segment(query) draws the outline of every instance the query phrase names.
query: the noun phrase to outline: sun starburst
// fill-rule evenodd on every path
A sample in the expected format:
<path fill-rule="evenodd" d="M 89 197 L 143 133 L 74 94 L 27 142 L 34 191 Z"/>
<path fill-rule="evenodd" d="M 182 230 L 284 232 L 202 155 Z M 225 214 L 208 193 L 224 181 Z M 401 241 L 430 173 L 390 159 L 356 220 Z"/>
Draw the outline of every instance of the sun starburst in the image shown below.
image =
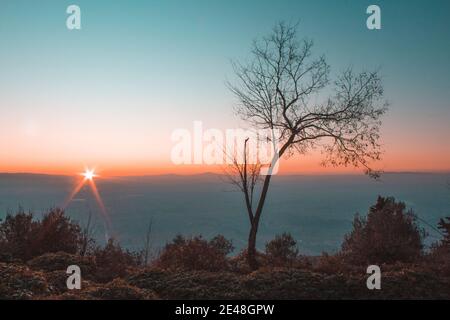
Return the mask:
<path fill-rule="evenodd" d="M 99 176 L 95 173 L 95 169 L 91 169 L 85 168 L 85 172 L 78 174 L 82 177 L 69 196 L 64 203 L 63 208 L 65 209 L 73 199 L 82 189 L 84 185 L 89 185 L 92 191 L 94 197 L 100 209 L 100 212 L 105 220 L 106 229 L 106 233 L 110 235 L 111 225 L 111 221 L 99 192 L 95 182 L 94 178 Z"/>
<path fill-rule="evenodd" d="M 98 176 L 95 174 L 95 170 L 93 169 L 86 169 L 84 173 L 82 174 L 85 178 L 86 180 L 90 180 L 92 181 L 94 177 Z"/>

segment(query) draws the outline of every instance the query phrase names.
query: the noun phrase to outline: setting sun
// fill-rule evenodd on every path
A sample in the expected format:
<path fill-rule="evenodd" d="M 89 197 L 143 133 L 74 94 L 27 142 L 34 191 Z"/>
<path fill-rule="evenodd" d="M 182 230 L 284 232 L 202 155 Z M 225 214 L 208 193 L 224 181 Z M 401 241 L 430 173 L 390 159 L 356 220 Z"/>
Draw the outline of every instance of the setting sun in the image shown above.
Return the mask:
<path fill-rule="evenodd" d="M 83 176 L 84 176 L 86 180 L 93 180 L 94 177 L 96 177 L 94 170 L 95 169 L 90 170 L 88 169 L 87 168 L 83 174 Z"/>

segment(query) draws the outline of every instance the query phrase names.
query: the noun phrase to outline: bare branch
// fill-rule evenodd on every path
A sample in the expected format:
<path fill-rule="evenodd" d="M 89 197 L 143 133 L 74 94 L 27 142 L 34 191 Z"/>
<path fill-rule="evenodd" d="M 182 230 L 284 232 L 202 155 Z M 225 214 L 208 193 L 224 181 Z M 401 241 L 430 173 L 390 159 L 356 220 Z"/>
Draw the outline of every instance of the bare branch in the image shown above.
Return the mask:
<path fill-rule="evenodd" d="M 292 142 L 286 149 L 304 153 L 320 145 L 326 156 L 323 164 L 363 166 L 368 173 L 372 171 L 369 167 L 370 163 L 380 159 L 381 151 L 379 129 L 381 125 L 380 119 L 386 110 L 386 105 L 382 103 L 383 89 L 378 72 L 364 72 L 356 74 L 350 69 L 345 70 L 334 83 L 334 95 L 327 98 L 323 104 L 309 104 L 308 102 L 312 96 L 318 94 L 329 85 L 329 67 L 324 57 L 313 58 L 312 52 L 313 42 L 306 39 L 298 41 L 296 35 L 296 26 L 290 26 L 280 23 L 274 29 L 272 35 L 254 43 L 252 52 L 254 60 L 247 65 L 233 63 L 234 69 L 238 79 L 238 85 L 228 85 L 239 101 L 237 113 L 245 120 L 260 128 L 280 129 L 281 133 L 280 141 L 283 145 L 293 136 Z"/>
<path fill-rule="evenodd" d="M 246 138 L 242 152 L 243 163 L 240 163 L 238 154 L 228 155 L 232 160 L 232 164 L 227 167 L 225 171 L 227 177 L 230 183 L 234 185 L 243 193 L 250 222 L 252 222 L 254 218 L 253 199 L 254 199 L 255 189 L 260 180 L 260 174 L 262 165 L 258 162 L 254 164 L 249 163 L 249 155 L 248 144 L 249 138 Z"/>

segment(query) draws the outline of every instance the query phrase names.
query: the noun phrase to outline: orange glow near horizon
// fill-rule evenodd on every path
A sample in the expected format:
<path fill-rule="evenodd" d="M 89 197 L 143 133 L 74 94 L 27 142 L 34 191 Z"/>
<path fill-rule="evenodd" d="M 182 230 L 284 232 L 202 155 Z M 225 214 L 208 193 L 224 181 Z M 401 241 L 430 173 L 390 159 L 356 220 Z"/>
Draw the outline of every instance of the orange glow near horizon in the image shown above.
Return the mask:
<path fill-rule="evenodd" d="M 173 174 L 186 175 L 199 174 L 208 172 L 220 174 L 224 172 L 225 165 L 175 165 L 169 162 L 157 161 L 146 163 L 142 161 L 128 164 L 110 163 L 101 166 L 101 173 L 103 178 L 107 178 L 117 176 L 135 176 L 152 175 Z M 415 172 L 450 172 L 450 154 L 430 156 L 424 153 L 418 155 L 410 151 L 395 156 L 388 154 L 385 155 L 382 161 L 374 164 L 374 168 L 389 172 L 398 172 L 402 171 Z M 362 168 L 346 167 L 324 167 L 320 165 L 321 158 L 319 153 L 305 156 L 298 156 L 287 159 L 282 159 L 280 163 L 279 174 L 283 175 L 290 174 L 358 174 L 362 172 Z M 72 164 L 74 165 L 58 166 L 47 165 L 39 166 L 21 166 L 20 168 L 10 167 L 0 167 L 0 172 L 7 173 L 22 173 L 43 174 L 66 175 L 70 176 L 79 170 L 75 169 L 80 165 Z M 84 180 L 94 180 L 98 176 L 96 172 L 91 169 L 80 174 Z M 73 190 L 78 192 L 86 181 L 82 181 L 81 185 L 78 190 Z"/>
<path fill-rule="evenodd" d="M 110 153 L 106 150 L 95 157 L 86 156 L 85 159 L 80 159 L 82 155 L 75 155 L 69 160 L 66 156 L 62 159 L 48 158 L 35 160 L 34 155 L 17 157 L 6 162 L 0 163 L 0 172 L 13 173 L 28 173 L 66 175 L 73 175 L 80 171 L 80 166 L 85 168 L 85 163 L 93 163 L 97 169 L 89 173 L 86 169 L 82 177 L 93 175 L 94 180 L 100 169 L 102 178 L 118 176 L 131 176 L 173 174 L 188 175 L 208 172 L 223 173 L 225 165 L 174 165 L 170 159 L 170 153 L 173 142 L 166 142 L 152 145 L 149 151 L 142 151 L 128 152 L 128 158 L 123 155 L 119 157 L 115 156 L 116 152 Z M 403 137 L 397 135 L 395 140 L 390 140 L 384 147 L 384 153 L 381 161 L 373 164 L 373 168 L 388 172 L 396 171 L 421 172 L 450 172 L 450 144 L 442 144 L 442 141 L 431 140 L 427 143 L 415 140 L 415 145 L 402 144 Z M 324 167 L 320 165 L 323 157 L 319 150 L 305 155 L 295 155 L 291 157 L 281 159 L 279 174 L 358 174 L 362 172 L 362 168 L 344 167 Z"/>
<path fill-rule="evenodd" d="M 26 130 L 21 127 L 20 122 L 11 121 L 0 127 L 3 138 L 0 143 L 0 173 L 27 173 L 65 175 L 74 175 L 87 163 L 92 164 L 101 169 L 102 178 L 117 176 L 128 176 L 174 174 L 188 175 L 209 172 L 219 173 L 223 172 L 224 165 L 174 165 L 171 160 L 171 151 L 175 144 L 171 139 L 174 127 L 192 129 L 192 119 L 180 119 L 168 126 L 165 113 L 158 121 L 147 123 L 144 115 L 137 117 L 129 115 L 127 126 L 115 119 L 105 120 L 98 115 L 92 115 L 86 124 L 85 118 L 68 121 L 61 115 L 62 121 L 52 122 L 42 121 L 39 126 L 37 121 L 35 130 Z M 407 123 L 398 121 L 398 117 L 386 118 L 382 131 L 383 159 L 374 165 L 375 169 L 387 171 L 450 172 L 450 144 L 445 142 L 446 137 L 450 137 L 450 130 L 445 113 L 437 119 L 429 119 L 425 126 L 433 130 L 414 130 L 422 126 L 413 113 Z M 279 174 L 324 174 L 361 173 L 363 169 L 347 168 L 321 167 L 320 163 L 323 157 L 318 149 L 306 155 L 295 155 L 288 159 L 281 159 Z M 237 125 L 218 118 L 217 122 L 209 121 L 204 125 L 204 130 L 216 127 L 220 129 L 233 128 Z M 82 131 L 79 124 L 83 124 Z"/>
<path fill-rule="evenodd" d="M 102 177 L 105 178 L 117 176 L 138 176 L 151 175 L 174 174 L 186 175 L 206 173 L 208 172 L 217 173 L 222 173 L 226 165 L 175 165 L 168 163 L 166 164 L 151 165 L 137 164 L 104 166 Z M 419 158 L 412 155 L 405 155 L 396 159 L 387 159 L 374 165 L 374 169 L 380 169 L 387 172 L 450 172 L 450 156 L 430 158 L 427 157 Z M 296 159 L 282 160 L 279 169 L 279 174 L 326 174 L 357 173 L 362 172 L 362 168 L 346 167 L 324 167 L 320 165 L 320 161 L 314 161 L 310 158 L 301 159 Z M 59 175 L 72 176 L 77 170 L 72 166 L 31 166 L 20 166 L 22 167 L 9 166 L 0 167 L 0 173 L 20 173 Z M 89 178 L 89 174 L 83 173 L 84 178 Z"/>

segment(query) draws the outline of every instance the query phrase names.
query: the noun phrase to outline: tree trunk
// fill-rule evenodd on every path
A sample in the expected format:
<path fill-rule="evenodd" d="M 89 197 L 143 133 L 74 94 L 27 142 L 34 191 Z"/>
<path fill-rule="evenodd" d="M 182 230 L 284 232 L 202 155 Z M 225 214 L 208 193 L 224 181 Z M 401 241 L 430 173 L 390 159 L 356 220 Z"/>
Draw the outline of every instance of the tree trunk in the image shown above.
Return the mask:
<path fill-rule="evenodd" d="M 256 211 L 252 220 L 251 221 L 251 227 L 248 240 L 247 259 L 249 266 L 252 270 L 256 270 L 258 267 L 258 263 L 256 257 L 256 237 L 258 229 L 260 219 L 263 209 L 265 202 L 271 179 L 271 175 L 267 175 L 264 180 L 263 186 Z M 296 136 L 292 135 L 279 151 L 278 157 L 281 158 L 281 157 L 291 144 Z"/>
<path fill-rule="evenodd" d="M 247 261 L 249 266 L 252 270 L 256 270 L 258 267 L 258 263 L 256 257 L 256 237 L 257 233 L 258 225 L 252 222 L 249 235 L 247 253 Z"/>

